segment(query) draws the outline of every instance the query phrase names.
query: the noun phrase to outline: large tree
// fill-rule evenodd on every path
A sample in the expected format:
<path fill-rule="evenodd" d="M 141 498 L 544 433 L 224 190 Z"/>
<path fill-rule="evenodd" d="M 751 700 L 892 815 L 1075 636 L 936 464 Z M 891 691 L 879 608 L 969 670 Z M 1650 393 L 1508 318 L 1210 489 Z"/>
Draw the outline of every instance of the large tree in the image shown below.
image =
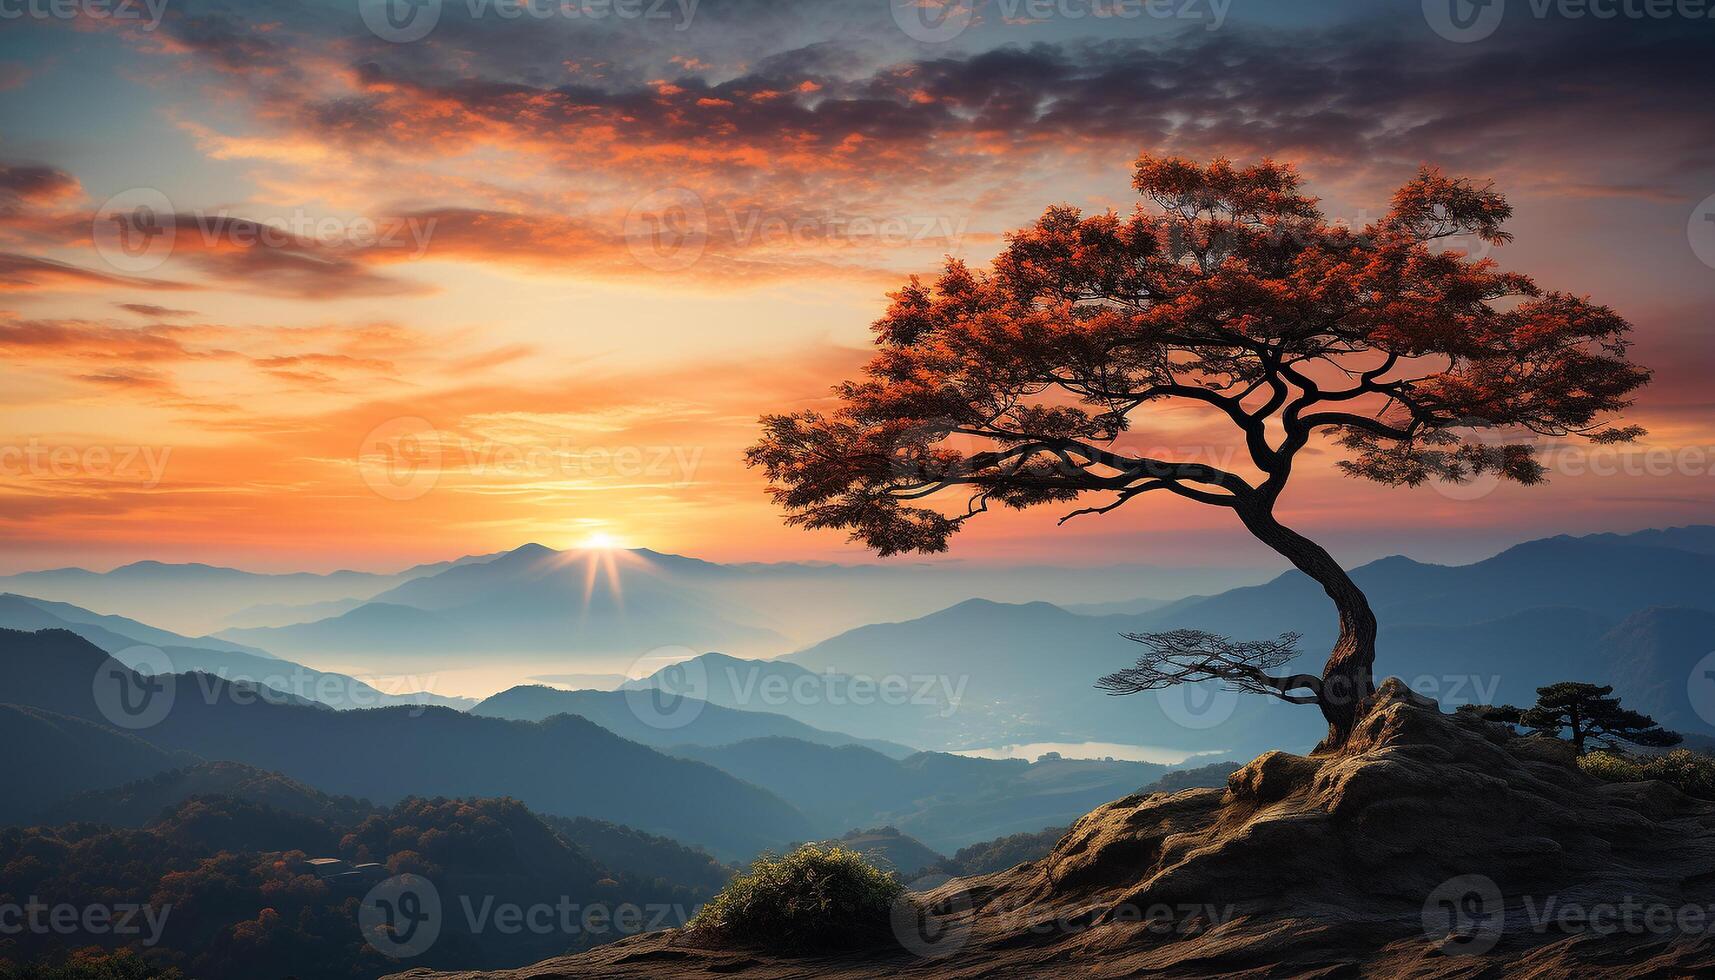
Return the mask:
<path fill-rule="evenodd" d="M 845 530 L 881 554 L 943 551 L 953 533 L 988 507 L 1083 503 L 1062 518 L 1106 512 L 1156 491 L 1231 510 L 1250 532 L 1323 587 L 1339 615 L 1339 639 L 1320 673 L 1276 677 L 1254 662 L 1207 660 L 1217 676 L 1320 707 L 1330 726 L 1329 745 L 1343 742 L 1372 686 L 1377 622 L 1363 593 L 1326 549 L 1277 520 L 1276 508 L 1300 454 L 1318 433 L 1333 437 L 1346 474 L 1384 484 L 1415 486 L 1432 479 L 1460 482 L 1486 474 L 1528 485 L 1545 479 L 1528 434 L 1623 442 L 1642 430 L 1607 425 L 1649 375 L 1627 359 L 1627 322 L 1606 306 L 1538 287 L 1531 279 L 1447 246 L 1448 238 L 1502 244 L 1511 207 L 1494 191 L 1426 168 L 1398 191 L 1384 217 L 1360 229 L 1327 221 L 1291 167 L 1267 161 L 1246 167 L 1144 156 L 1136 165 L 1134 185 L 1145 201 L 1129 216 L 1056 206 L 1013 236 L 986 272 L 951 259 L 932 285 L 912 277 L 874 326 L 877 350 L 860 379 L 838 385 L 833 410 L 767 416 L 748 461 L 765 470 L 789 524 Z M 1200 407 L 1229 427 L 1240 467 L 1212 453 L 1177 459 L 1133 448 L 1169 441 L 1133 435 L 1175 402 Z M 963 507 L 928 506 L 929 498 L 962 487 Z M 1166 675 L 1196 680 L 1198 663 L 1182 661 Z"/>

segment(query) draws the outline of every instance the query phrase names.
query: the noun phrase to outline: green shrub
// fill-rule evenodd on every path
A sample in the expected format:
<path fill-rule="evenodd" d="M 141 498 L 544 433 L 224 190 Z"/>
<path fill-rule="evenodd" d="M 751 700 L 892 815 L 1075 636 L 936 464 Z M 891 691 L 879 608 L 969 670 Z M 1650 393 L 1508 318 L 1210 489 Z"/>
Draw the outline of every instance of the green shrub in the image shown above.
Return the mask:
<path fill-rule="evenodd" d="M 744 873 L 737 876 L 699 911 L 688 927 L 705 938 L 736 946 L 766 948 L 789 952 L 811 952 L 857 948 L 889 935 L 892 909 L 906 890 L 896 876 L 868 864 L 857 851 L 808 843 L 782 858 L 764 854 Z"/>
<path fill-rule="evenodd" d="M 1579 767 L 1591 775 L 1609 782 L 1630 782 L 1646 780 L 1659 780 L 1669 783 L 1688 795 L 1703 799 L 1715 800 L 1715 757 L 1691 750 L 1680 749 L 1658 756 L 1636 756 L 1613 751 L 1598 751 L 1589 753 L 1578 760 Z"/>
<path fill-rule="evenodd" d="M 1703 799 L 1715 800 L 1715 757 L 1690 750 L 1678 749 L 1661 756 L 1649 758 L 1644 767 L 1646 778 L 1659 779 L 1670 783 L 1689 795 Z"/>

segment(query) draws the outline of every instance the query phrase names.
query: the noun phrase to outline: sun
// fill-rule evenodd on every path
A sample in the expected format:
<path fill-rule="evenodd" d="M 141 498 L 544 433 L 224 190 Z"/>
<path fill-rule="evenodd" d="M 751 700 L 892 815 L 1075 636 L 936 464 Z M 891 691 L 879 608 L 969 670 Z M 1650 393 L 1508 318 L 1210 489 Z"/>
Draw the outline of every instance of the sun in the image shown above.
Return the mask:
<path fill-rule="evenodd" d="M 583 606 L 587 612 L 600 582 L 605 581 L 608 593 L 616 603 L 623 603 L 623 583 L 622 566 L 642 563 L 639 557 L 631 553 L 620 539 L 610 532 L 597 531 L 589 534 L 579 546 L 580 557 L 565 556 L 567 561 L 581 562 L 585 567 Z"/>

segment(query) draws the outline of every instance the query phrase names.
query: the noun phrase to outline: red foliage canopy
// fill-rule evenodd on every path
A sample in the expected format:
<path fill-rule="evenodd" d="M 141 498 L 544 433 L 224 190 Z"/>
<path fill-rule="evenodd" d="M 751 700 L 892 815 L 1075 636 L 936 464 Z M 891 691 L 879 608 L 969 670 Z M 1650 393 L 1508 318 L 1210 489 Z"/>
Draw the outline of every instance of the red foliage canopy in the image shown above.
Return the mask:
<path fill-rule="evenodd" d="M 1103 503 L 1074 513 L 1105 512 L 1144 492 L 1162 490 L 1250 515 L 1269 515 L 1299 452 L 1317 431 L 1333 435 L 1346 452 L 1345 472 L 1390 485 L 1417 485 L 1431 478 L 1461 481 L 1486 472 L 1529 485 L 1546 475 L 1530 444 L 1479 442 L 1479 429 L 1625 441 L 1642 430 L 1602 426 L 1650 376 L 1627 359 L 1627 322 L 1606 306 L 1539 287 L 1531 280 L 1445 246 L 1455 235 L 1502 244 L 1511 209 L 1498 193 L 1426 168 L 1395 194 L 1387 215 L 1360 230 L 1329 223 L 1289 166 L 1266 161 L 1247 167 L 1144 156 L 1136 165 L 1134 185 L 1146 201 L 1129 217 L 1056 205 L 1015 235 L 986 272 L 951 259 L 932 286 L 913 276 L 875 326 L 877 351 L 861 380 L 838 385 L 836 410 L 767 416 L 748 461 L 765 470 L 790 524 L 843 529 L 882 554 L 944 551 L 950 534 L 991 503 L 1018 508 L 1103 493 Z M 1195 460 L 1159 459 L 1122 450 L 1120 440 L 1151 407 L 1173 399 L 1203 403 L 1229 418 L 1255 472 L 1242 474 Z M 970 489 L 965 513 L 945 514 L 917 503 L 951 486 Z"/>

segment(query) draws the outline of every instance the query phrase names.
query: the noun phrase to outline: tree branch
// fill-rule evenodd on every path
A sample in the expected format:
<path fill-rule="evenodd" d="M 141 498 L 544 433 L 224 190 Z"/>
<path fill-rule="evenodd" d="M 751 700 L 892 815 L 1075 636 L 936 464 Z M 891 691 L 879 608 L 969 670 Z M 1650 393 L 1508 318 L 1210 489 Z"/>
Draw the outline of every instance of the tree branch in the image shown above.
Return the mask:
<path fill-rule="evenodd" d="M 1403 429 L 1389 425 L 1377 418 L 1350 413 L 1334 412 L 1321 412 L 1297 420 L 1298 424 L 1308 430 L 1324 426 L 1342 426 L 1362 429 L 1387 438 L 1406 440 L 1416 435 L 1417 423 L 1415 419 L 1410 427 Z"/>

